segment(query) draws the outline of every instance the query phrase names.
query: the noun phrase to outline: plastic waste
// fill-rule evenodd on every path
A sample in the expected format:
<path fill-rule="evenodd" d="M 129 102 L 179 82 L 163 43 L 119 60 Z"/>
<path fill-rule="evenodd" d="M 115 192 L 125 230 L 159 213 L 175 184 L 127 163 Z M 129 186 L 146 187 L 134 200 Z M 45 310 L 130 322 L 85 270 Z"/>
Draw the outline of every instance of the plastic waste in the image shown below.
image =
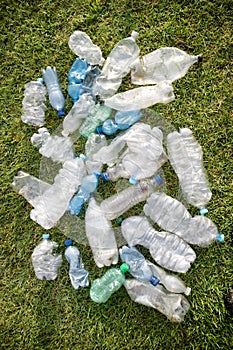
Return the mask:
<path fill-rule="evenodd" d="M 96 174 L 89 174 L 85 176 L 82 180 L 81 184 L 76 195 L 72 198 L 69 204 L 69 210 L 72 215 L 78 215 L 82 209 L 82 208 L 84 204 L 90 197 L 91 193 L 95 191 L 98 185 L 98 181 L 99 173 L 94 173 Z"/>
<path fill-rule="evenodd" d="M 79 128 L 83 121 L 88 115 L 90 111 L 95 105 L 95 103 L 93 99 L 90 95 L 84 94 L 83 95 L 82 94 L 76 103 L 74 103 L 74 104 L 69 112 L 66 116 L 63 121 L 63 128 L 62 135 L 64 136 L 68 136 L 72 133 L 79 129 Z"/>
<path fill-rule="evenodd" d="M 129 266 L 129 268 L 128 272 L 135 278 L 142 281 L 148 281 L 154 286 L 156 286 L 160 281 L 153 273 L 152 269 L 151 268 L 142 254 L 138 251 L 136 247 L 131 247 L 123 246 L 123 247 L 119 249 L 119 254 L 121 258 L 121 260 Z"/>
<path fill-rule="evenodd" d="M 164 47 L 156 50 L 135 60 L 131 72 L 131 80 L 133 84 L 142 85 L 152 84 L 156 84 L 162 81 L 167 81 L 172 82 L 184 76 L 187 72 L 190 67 L 195 63 L 201 61 L 201 55 L 196 56 L 190 55 L 183 51 L 177 48 L 173 47 Z"/>
<path fill-rule="evenodd" d="M 89 111 L 88 117 L 86 118 L 79 129 L 80 134 L 86 138 L 88 138 L 92 132 L 95 132 L 97 127 L 103 123 L 107 118 L 109 118 L 112 112 L 112 109 L 106 106 L 99 104 L 94 105 Z"/>
<path fill-rule="evenodd" d="M 42 242 L 39 243 L 35 248 L 32 254 L 31 259 L 32 257 L 32 262 L 35 272 L 36 275 L 38 279 L 55 280 L 57 276 L 58 272 L 59 269 L 62 263 L 62 256 L 57 254 L 52 254 L 53 249 L 57 248 L 58 244 L 55 242 L 50 240 L 50 234 L 43 234 L 42 237 Z"/>
<path fill-rule="evenodd" d="M 67 209 L 70 201 L 72 197 L 77 190 L 80 184 L 81 184 L 82 178 L 86 175 L 86 171 L 84 161 L 80 158 L 76 158 L 74 159 L 65 161 L 62 167 L 59 172 L 54 179 L 54 182 L 49 188 L 36 198 L 34 200 L 34 208 L 30 214 L 30 218 L 46 229 L 49 229 L 55 226 L 60 218 L 61 218 Z"/>
<path fill-rule="evenodd" d="M 177 200 L 163 193 L 156 192 L 151 194 L 143 208 L 145 214 L 151 218 L 154 222 L 164 229 L 175 234 L 183 239 L 188 243 L 197 245 L 202 247 L 207 246 L 217 240 L 221 242 L 224 240 L 224 236 L 218 233 L 218 230 L 214 223 L 208 218 L 202 215 L 192 217 L 183 204 Z"/>
<path fill-rule="evenodd" d="M 170 102 L 174 100 L 175 98 L 172 85 L 169 83 L 164 81 L 157 85 L 151 86 L 145 86 L 129 90 L 112 96 L 104 100 L 105 105 L 119 111 L 127 111 L 138 110 L 146 108 L 151 106 L 157 103 L 161 103 L 165 104 Z"/>
<path fill-rule="evenodd" d="M 82 263 L 79 250 L 74 246 L 72 245 L 73 243 L 71 239 L 69 239 L 65 241 L 66 250 L 65 248 L 65 257 L 69 263 L 70 267 L 69 268 L 69 275 L 71 282 L 72 285 L 74 289 L 78 289 L 80 287 L 85 287 L 89 286 L 89 275 L 88 271 L 84 268 L 84 264 Z"/>
<path fill-rule="evenodd" d="M 62 92 L 57 72 L 56 67 L 51 68 L 49 65 L 47 68 L 42 70 L 44 80 L 48 91 L 49 99 L 51 106 L 58 112 L 58 116 L 63 116 L 65 115 L 64 108 L 65 103 L 65 99 Z"/>
<path fill-rule="evenodd" d="M 200 145 L 193 135 L 191 130 L 187 128 L 183 128 L 179 130 L 168 134 L 167 139 L 167 149 L 170 162 L 178 177 L 181 188 L 186 201 L 190 204 L 201 209 L 201 214 L 208 212 L 205 207 L 211 198 L 212 194 L 210 190 L 206 173 L 203 164 L 203 153 Z"/>
<path fill-rule="evenodd" d="M 116 241 L 114 231 L 111 224 L 111 221 L 106 218 L 105 214 L 97 203 L 93 197 L 90 197 L 89 204 L 85 216 L 85 221 L 86 235 L 93 253 L 94 260 L 97 266 L 100 268 L 104 266 L 109 266 L 112 264 L 117 264 L 118 260 L 118 250 Z"/>
<path fill-rule="evenodd" d="M 111 220 L 117 218 L 135 205 L 147 199 L 151 193 L 153 193 L 159 185 L 160 186 L 163 182 L 162 177 L 158 174 L 152 179 L 141 180 L 137 185 L 130 186 L 123 190 L 103 200 L 100 205 L 101 208 L 104 212 L 106 217 Z"/>
<path fill-rule="evenodd" d="M 68 89 L 68 93 L 74 102 L 78 101 L 80 95 L 84 93 L 85 91 L 83 88 L 83 82 L 85 78 L 87 69 L 88 69 L 88 63 L 84 60 L 77 58 L 72 65 L 68 73 L 68 82 L 69 80 Z"/>
<path fill-rule="evenodd" d="M 121 226 L 121 231 L 129 246 L 134 246 L 138 244 L 143 246 L 149 249 L 151 255 L 156 262 L 161 266 L 169 270 L 183 273 L 187 272 L 190 267 L 192 262 L 195 260 L 196 256 L 195 252 L 193 250 L 187 243 L 177 236 L 167 232 L 159 232 L 155 230 L 146 217 L 142 216 L 132 216 L 122 221 Z"/>
<path fill-rule="evenodd" d="M 47 108 L 44 102 L 46 101 L 46 94 L 47 90 L 43 84 L 43 79 L 39 79 L 36 81 L 32 81 L 28 83 L 24 86 L 24 97 L 22 102 L 23 108 L 23 113 L 21 117 L 21 120 L 25 123 L 35 126 L 43 126 L 45 122 L 45 111 Z"/>
<path fill-rule="evenodd" d="M 190 307 L 190 305 L 186 298 L 181 294 L 176 294 L 168 292 L 163 286 L 159 285 L 155 287 L 150 284 L 152 283 L 140 281 L 136 279 L 126 279 L 124 285 L 126 289 L 128 294 L 132 300 L 138 303 L 146 306 L 151 307 L 157 310 L 163 314 L 170 320 L 174 322 L 183 322 L 184 318 Z"/>
<path fill-rule="evenodd" d="M 50 158 L 55 162 L 59 162 L 63 163 L 67 160 L 74 159 L 75 155 L 74 149 L 73 147 L 73 143 L 69 137 L 60 136 L 56 135 L 52 135 L 48 132 L 47 128 L 44 127 L 39 129 L 38 128 L 38 132 L 33 134 L 31 138 L 31 141 L 34 146 L 39 147 L 39 153 L 45 157 Z"/>
<path fill-rule="evenodd" d="M 135 110 L 137 111 L 131 111 L 125 112 L 119 111 L 115 113 L 114 119 L 109 119 L 105 120 L 102 126 L 96 128 L 99 133 L 107 134 L 105 135 L 111 135 L 115 134 L 118 130 L 123 130 L 127 129 L 141 118 L 142 115 L 140 110 Z"/>
<path fill-rule="evenodd" d="M 79 31 L 78 30 L 73 32 L 69 39 L 68 44 L 70 48 L 75 54 L 81 58 L 86 60 L 90 65 L 103 65 L 104 61 L 104 59 L 102 56 L 101 50 L 97 45 L 93 44 L 92 40 L 90 38 L 85 32 Z"/>
<path fill-rule="evenodd" d="M 86 164 L 87 173 L 90 174 L 95 173 L 93 172 L 101 173 L 103 164 L 100 160 L 100 162 L 93 159 L 93 155 L 97 152 L 103 147 L 107 145 L 107 141 L 105 136 L 104 135 L 100 135 L 93 133 L 91 133 L 87 140 L 85 145 L 86 157 L 85 166 Z"/>
<path fill-rule="evenodd" d="M 112 268 L 107 271 L 102 277 L 97 279 L 92 282 L 90 290 L 90 296 L 93 301 L 97 303 L 104 303 L 110 298 L 112 294 L 118 290 L 122 286 L 125 281 L 125 273 L 128 271 L 129 267 L 127 264 L 123 263 L 120 267 L 121 268 Z"/>

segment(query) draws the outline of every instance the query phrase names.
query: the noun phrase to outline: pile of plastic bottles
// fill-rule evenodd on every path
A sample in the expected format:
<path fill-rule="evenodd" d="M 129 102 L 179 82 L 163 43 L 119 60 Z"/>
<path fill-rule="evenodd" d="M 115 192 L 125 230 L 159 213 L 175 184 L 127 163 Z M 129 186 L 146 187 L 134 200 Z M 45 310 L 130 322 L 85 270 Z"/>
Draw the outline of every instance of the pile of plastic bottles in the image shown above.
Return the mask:
<path fill-rule="evenodd" d="M 131 36 L 119 41 L 105 61 L 99 47 L 94 44 L 86 33 L 77 30 L 69 38 L 69 47 L 78 57 L 72 65 L 68 75 L 68 93 L 73 102 L 71 110 L 65 114 L 65 99 L 60 85 L 56 68 L 43 69 L 43 78 L 25 84 L 22 121 L 41 128 L 31 136 L 32 144 L 38 148 L 42 156 L 60 167 L 50 183 L 21 171 L 14 178 L 13 186 L 33 207 L 30 218 L 47 230 L 63 223 L 66 228 L 65 234 L 78 243 L 83 221 L 85 235 L 92 250 L 95 263 L 100 268 L 117 264 L 120 256 L 122 263 L 119 268 L 111 268 L 100 278 L 91 282 L 90 298 L 97 303 L 105 303 L 123 284 L 132 301 L 157 309 L 172 321 L 181 322 L 190 306 L 185 296 L 191 291 L 178 276 L 169 272 L 186 273 L 197 257 L 191 245 L 204 247 L 216 241 L 223 241 L 223 236 L 212 221 L 204 215 L 208 212 L 206 206 L 212 197 L 202 160 L 202 149 L 189 128 L 178 130 L 166 128 L 154 119 L 154 111 L 147 108 L 157 103 L 170 103 L 175 97 L 172 82 L 184 76 L 192 64 L 201 61 L 201 56 L 192 56 L 174 47 L 161 48 L 141 57 L 136 41 L 138 33 L 132 32 Z M 52 252 L 58 243 L 50 240 L 50 234 L 44 234 L 41 241 L 32 253 L 32 261 L 36 276 L 40 279 L 55 280 L 62 262 L 62 256 Z M 69 274 L 72 286 L 76 289 L 89 286 L 89 275 L 82 262 L 79 251 L 70 239 L 65 241 L 65 257 L 69 264 Z M 160 169 L 168 160 L 178 178 L 185 205 L 180 201 L 166 194 L 165 180 Z M 51 105 L 62 119 L 61 126 L 53 136 L 45 127 L 46 91 Z M 123 180 L 124 188 L 104 200 L 98 198 L 98 186 L 109 181 L 116 182 Z M 123 78 L 130 73 L 132 84 L 141 86 L 117 94 Z M 122 220 L 121 215 L 125 215 L 138 203 L 144 203 L 143 212 L 139 215 L 128 216 Z M 74 144 L 79 136 L 85 139 L 85 154 L 76 154 Z M 156 264 L 146 259 L 136 246 L 145 246 Z M 121 240 L 117 237 L 115 228 L 111 221 L 116 219 L 120 222 Z M 199 208 L 201 214 L 192 217 L 188 210 L 187 205 Z M 85 214 L 85 221 L 80 218 L 80 213 Z M 163 229 L 158 232 L 154 224 Z"/>

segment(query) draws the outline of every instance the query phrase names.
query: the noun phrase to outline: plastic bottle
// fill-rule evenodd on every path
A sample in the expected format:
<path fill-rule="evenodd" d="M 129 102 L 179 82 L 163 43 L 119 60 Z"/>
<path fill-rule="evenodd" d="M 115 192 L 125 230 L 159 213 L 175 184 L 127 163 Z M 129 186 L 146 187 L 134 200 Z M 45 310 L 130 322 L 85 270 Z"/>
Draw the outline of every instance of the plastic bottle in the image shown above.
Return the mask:
<path fill-rule="evenodd" d="M 120 249 L 119 250 L 119 254 L 121 258 L 121 260 L 129 266 L 129 270 L 128 271 L 133 277 L 142 281 L 148 281 L 154 286 L 156 286 L 160 281 L 153 273 L 151 268 L 144 257 L 136 248 L 137 247 L 130 247 L 124 246 Z"/>
<path fill-rule="evenodd" d="M 78 215 L 82 209 L 83 206 L 85 202 L 89 199 L 92 192 L 94 192 L 98 185 L 98 179 L 99 173 L 94 173 L 96 174 L 89 174 L 85 176 L 82 180 L 81 184 L 77 193 L 71 200 L 69 204 L 69 210 L 72 215 Z"/>
<path fill-rule="evenodd" d="M 125 281 L 125 273 L 128 271 L 129 267 L 127 264 L 123 263 L 120 267 L 121 268 L 112 268 L 105 273 L 102 277 L 97 279 L 92 282 L 90 290 L 90 296 L 93 301 L 97 303 L 104 303 L 110 298 L 112 294 L 118 290 L 122 286 Z"/>
<path fill-rule="evenodd" d="M 165 47 L 156 50 L 146 55 L 135 60 L 131 72 L 131 80 L 133 84 L 142 85 L 152 84 L 156 84 L 162 81 L 167 81 L 172 82 L 184 76 L 190 67 L 195 63 L 201 61 L 201 56 L 199 55 L 197 56 L 189 55 L 185 52 L 177 48 L 173 47 Z"/>
<path fill-rule="evenodd" d="M 102 201 L 100 207 L 104 212 L 106 217 L 111 220 L 117 218 L 135 205 L 141 202 L 146 200 L 150 194 L 154 192 L 156 188 L 164 182 L 158 173 L 153 179 L 142 180 L 137 184 L 133 186 L 130 186 L 123 190 L 107 198 Z"/>
<path fill-rule="evenodd" d="M 42 85 L 43 79 L 39 79 L 36 81 L 32 81 L 28 83 L 24 86 L 24 97 L 22 102 L 23 108 L 23 115 L 21 116 L 21 120 L 25 123 L 35 126 L 43 126 L 45 122 L 45 111 L 47 108 L 44 102 L 46 101 L 46 97 L 45 96 L 47 91 L 43 84 Z"/>
<path fill-rule="evenodd" d="M 212 194 L 210 190 L 207 178 L 203 164 L 202 151 L 201 147 L 193 135 L 191 130 L 187 128 L 182 128 L 179 132 L 175 131 L 167 135 L 167 149 L 170 162 L 178 177 L 183 194 L 188 203 L 201 209 L 201 214 L 208 212 L 205 207 L 211 198 Z"/>
<path fill-rule="evenodd" d="M 66 250 L 65 248 L 65 257 L 69 263 L 70 264 L 69 271 L 69 275 L 71 282 L 72 285 L 74 289 L 78 289 L 80 287 L 84 287 L 89 286 L 89 274 L 82 263 L 79 250 L 74 246 L 72 245 L 73 243 L 71 239 L 69 239 L 65 241 Z"/>
<path fill-rule="evenodd" d="M 44 192 L 36 198 L 34 200 L 34 208 L 30 214 L 30 218 L 46 229 L 49 229 L 55 226 L 59 220 L 67 210 L 70 201 L 72 197 L 77 190 L 80 184 L 81 184 L 82 178 L 86 175 L 86 171 L 84 161 L 80 158 L 74 158 L 76 159 L 68 160 L 62 164 L 63 165 L 59 172 L 54 179 L 54 183 Z"/>
<path fill-rule="evenodd" d="M 104 135 L 100 135 L 93 133 L 92 132 L 86 142 L 85 147 L 86 155 L 87 159 L 86 159 L 85 163 L 88 175 L 89 174 L 91 174 L 95 172 L 101 173 L 103 164 L 101 161 L 96 161 L 93 159 L 93 155 L 100 149 L 105 146 L 106 146 L 107 142 L 106 138 Z"/>
<path fill-rule="evenodd" d="M 85 221 L 86 235 L 93 253 L 94 260 L 97 266 L 100 268 L 104 266 L 109 266 L 112 264 L 117 264 L 118 260 L 118 250 L 116 241 L 114 231 L 111 224 L 111 221 L 106 218 L 104 213 L 93 197 L 90 197 L 89 204 L 85 216 Z"/>
<path fill-rule="evenodd" d="M 100 49 L 97 45 L 94 45 L 92 41 L 88 35 L 84 32 L 78 30 L 73 32 L 69 39 L 68 44 L 70 48 L 75 54 L 81 58 L 86 60 L 90 65 L 101 65 L 105 62 Z"/>
<path fill-rule="evenodd" d="M 181 294 L 176 294 L 168 292 L 164 287 L 158 284 L 155 288 L 150 284 L 152 283 L 140 281 L 136 279 L 126 279 L 124 285 L 126 289 L 128 294 L 132 300 L 138 303 L 146 306 L 151 307 L 157 310 L 163 314 L 170 320 L 174 322 L 183 322 L 184 318 L 190 307 L 190 305 L 186 298 Z"/>
<path fill-rule="evenodd" d="M 85 137 L 88 138 L 91 133 L 96 131 L 96 128 L 103 123 L 103 121 L 110 117 L 111 113 L 112 113 L 112 109 L 106 106 L 99 104 L 97 104 L 91 108 L 88 116 L 84 121 L 81 126 L 79 130 L 80 134 Z"/>
<path fill-rule="evenodd" d="M 177 236 L 167 232 L 157 232 L 149 222 L 146 217 L 142 216 L 132 216 L 122 221 L 121 226 L 121 231 L 129 246 L 134 246 L 138 244 L 143 246 L 149 249 L 151 255 L 156 262 L 161 266 L 172 271 L 184 273 L 190 268 L 190 264 L 196 259 L 196 255 L 192 248 L 185 242 Z"/>
<path fill-rule="evenodd" d="M 156 223 L 161 227 L 166 230 L 175 234 L 183 239 L 188 243 L 197 245 L 202 247 L 207 246 L 217 240 L 221 242 L 224 240 L 224 236 L 222 234 L 218 234 L 218 230 L 214 223 L 209 219 L 202 215 L 192 217 L 182 203 L 175 199 L 169 196 L 164 193 L 154 192 L 147 200 L 147 202 L 144 207 L 144 213 L 148 216 Z"/>
<path fill-rule="evenodd" d="M 173 91 L 173 88 L 171 84 L 167 82 L 162 82 L 157 85 L 153 86 L 146 86 L 133 89 L 114 95 L 104 100 L 105 105 L 119 111 L 127 111 L 138 110 L 146 108 L 151 106 L 157 103 L 161 103 L 165 104 L 170 102 L 174 100 L 175 98 Z"/>
<path fill-rule="evenodd" d="M 65 103 L 65 99 L 62 92 L 57 73 L 56 67 L 51 68 L 49 65 L 46 69 L 43 69 L 43 77 L 48 91 L 49 99 L 50 103 L 53 108 L 57 110 L 58 114 L 58 116 L 63 116 L 65 115 L 64 108 Z"/>
<path fill-rule="evenodd" d="M 88 69 L 88 63 L 84 60 L 77 58 L 72 65 L 69 71 L 68 76 L 68 82 L 69 80 L 68 89 L 68 93 L 74 102 L 78 101 L 80 95 L 84 93 L 85 91 L 83 88 L 83 82 L 85 78 L 87 69 Z"/>
<path fill-rule="evenodd" d="M 43 234 L 42 237 L 42 242 L 38 243 L 40 244 L 35 247 L 31 257 L 32 258 L 32 262 L 35 272 L 36 275 L 38 279 L 55 280 L 57 276 L 58 271 L 62 263 L 62 256 L 57 254 L 52 254 L 53 249 L 57 248 L 58 246 L 57 242 L 51 241 L 49 240 L 50 236 L 50 234 Z"/>
<path fill-rule="evenodd" d="M 74 103 L 74 104 L 69 112 L 66 116 L 63 121 L 63 128 L 62 135 L 64 136 L 68 136 L 72 133 L 79 129 L 80 126 L 83 121 L 88 115 L 90 111 L 95 105 L 95 103 L 93 99 L 90 95 L 84 94 L 83 95 L 82 94 L 76 103 Z"/>
<path fill-rule="evenodd" d="M 103 133 L 107 135 L 111 135 L 115 134 L 118 130 L 123 130 L 127 129 L 132 125 L 138 121 L 141 117 L 142 116 L 141 111 L 137 110 L 138 111 L 131 111 L 125 112 L 119 111 L 115 114 L 114 119 L 109 119 L 105 120 L 102 126 L 96 128 L 99 133 Z"/>

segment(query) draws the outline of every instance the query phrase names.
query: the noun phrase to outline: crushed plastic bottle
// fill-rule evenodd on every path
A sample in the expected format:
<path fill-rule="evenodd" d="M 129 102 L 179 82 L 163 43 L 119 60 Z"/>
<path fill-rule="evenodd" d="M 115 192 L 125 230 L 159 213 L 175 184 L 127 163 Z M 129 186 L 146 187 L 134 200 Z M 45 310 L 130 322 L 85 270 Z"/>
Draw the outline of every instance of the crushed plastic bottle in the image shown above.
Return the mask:
<path fill-rule="evenodd" d="M 49 99 L 51 106 L 58 112 L 58 116 L 63 116 L 65 115 L 64 108 L 65 103 L 65 99 L 62 92 L 57 72 L 56 67 L 51 68 L 49 65 L 47 68 L 42 70 L 44 80 L 48 91 Z"/>
<path fill-rule="evenodd" d="M 97 45 L 93 44 L 93 43 L 89 36 L 84 32 L 78 30 L 73 32 L 69 39 L 68 44 L 70 48 L 75 54 L 81 58 L 86 60 L 90 65 L 103 65 L 104 61 L 104 59 L 102 56 L 101 50 Z"/>
<path fill-rule="evenodd" d="M 91 194 L 91 193 L 95 191 L 98 185 L 98 178 L 100 174 L 98 173 L 94 173 L 96 174 L 89 174 L 85 176 L 82 180 L 81 184 L 76 195 L 72 198 L 69 204 L 69 210 L 72 215 L 78 215 L 82 209 L 83 206 L 86 201 L 90 198 Z"/>
<path fill-rule="evenodd" d="M 192 217 L 183 204 L 177 200 L 163 193 L 156 192 L 151 194 L 143 208 L 145 214 L 151 218 L 154 222 L 164 229 L 175 234 L 183 239 L 187 242 L 191 244 L 197 245 L 202 247 L 207 246 L 217 240 L 221 242 L 224 240 L 224 236 L 218 233 L 218 230 L 214 223 L 208 218 L 202 215 Z"/>
<path fill-rule="evenodd" d="M 90 296 L 93 301 L 97 303 L 104 303 L 110 298 L 112 294 L 118 290 L 124 284 L 125 280 L 125 273 L 128 271 L 129 267 L 126 263 L 124 263 L 119 267 L 121 268 L 112 268 L 107 271 L 102 277 L 97 279 L 92 282 L 90 290 Z"/>
<path fill-rule="evenodd" d="M 111 135 L 115 134 L 118 130 L 125 130 L 135 123 L 140 119 L 142 115 L 140 110 L 135 110 L 137 111 L 131 111 L 125 112 L 119 111 L 115 113 L 114 119 L 109 119 L 105 120 L 102 126 L 96 128 L 99 133 L 107 134 L 105 135 Z"/>
<path fill-rule="evenodd" d="M 46 229 L 49 229 L 55 226 L 60 218 L 61 218 L 67 209 L 70 201 L 72 197 L 77 190 L 80 184 L 81 184 L 82 178 L 86 175 L 86 171 L 84 161 L 80 158 L 76 158 L 74 159 L 65 161 L 62 167 L 59 172 L 54 179 L 54 182 L 49 188 L 36 198 L 34 200 L 34 208 L 30 214 L 30 218 Z"/>
<path fill-rule="evenodd" d="M 23 113 L 21 117 L 21 120 L 25 123 L 30 124 L 28 125 L 38 126 L 40 127 L 44 125 L 45 121 L 45 111 L 47 108 L 44 102 L 46 101 L 46 94 L 47 90 L 43 84 L 43 79 L 39 79 L 36 81 L 32 81 L 28 83 L 24 86 L 24 97 L 22 102 L 23 108 Z"/>
<path fill-rule="evenodd" d="M 69 95 L 72 99 L 74 103 L 79 100 L 80 95 L 84 93 L 85 91 L 83 87 L 83 82 L 85 78 L 88 67 L 88 63 L 84 60 L 77 58 L 72 65 L 68 73 L 68 82 L 69 80 L 68 89 L 68 93 Z"/>
<path fill-rule="evenodd" d="M 160 281 L 153 273 L 153 272 L 151 268 L 144 257 L 139 251 L 136 247 L 131 247 L 123 246 L 123 247 L 119 249 L 119 254 L 121 258 L 121 260 L 129 266 L 129 268 L 128 272 L 135 278 L 142 281 L 148 282 L 148 281 L 154 286 L 156 286 Z"/>
<path fill-rule="evenodd" d="M 93 155 L 97 152 L 103 147 L 107 145 L 107 141 L 105 136 L 104 135 L 100 135 L 93 133 L 91 133 L 85 145 L 86 157 L 85 166 L 86 164 L 87 173 L 90 174 L 95 173 L 93 172 L 101 173 L 103 165 L 104 164 L 100 161 L 96 161 L 93 159 Z"/>
<path fill-rule="evenodd" d="M 169 270 L 183 273 L 187 272 L 190 267 L 192 262 L 195 260 L 196 256 L 195 252 L 193 250 L 187 243 L 177 236 L 167 232 L 159 232 L 154 229 L 145 216 L 132 216 L 122 221 L 121 226 L 121 231 L 129 246 L 134 246 L 138 244 L 143 246 L 149 249 L 151 255 L 156 262 L 161 266 Z"/>
<path fill-rule="evenodd" d="M 172 85 L 169 83 L 164 81 L 157 85 L 151 86 L 145 86 L 129 90 L 112 96 L 104 100 L 105 105 L 119 111 L 127 111 L 138 110 L 146 108 L 158 103 L 166 104 L 174 100 L 175 98 Z"/>
<path fill-rule="evenodd" d="M 156 174 L 153 179 L 142 180 L 137 184 L 133 186 L 130 186 L 123 190 L 103 200 L 100 205 L 101 208 L 104 212 L 106 217 L 111 220 L 117 218 L 135 205 L 147 199 L 151 193 L 153 193 L 159 185 L 160 186 L 163 182 L 163 181 L 160 175 Z"/>
<path fill-rule="evenodd" d="M 131 72 L 131 80 L 133 84 L 142 85 L 152 84 L 156 84 L 162 81 L 167 81 L 172 82 L 184 76 L 187 72 L 190 67 L 195 63 L 201 61 L 201 55 L 196 56 L 190 55 L 183 51 L 177 48 L 173 47 L 163 47 L 141 57 L 134 61 L 133 66 Z"/>
<path fill-rule="evenodd" d="M 72 285 L 74 289 L 78 289 L 80 287 L 85 287 L 89 286 L 89 275 L 88 271 L 84 268 L 84 264 L 82 263 L 79 250 L 74 246 L 72 245 L 73 243 L 71 239 L 69 239 L 65 241 L 66 250 L 65 248 L 65 257 L 69 263 L 70 267 L 69 268 L 69 275 L 71 282 Z"/>
<path fill-rule="evenodd" d="M 43 234 L 42 237 L 42 242 L 38 243 L 40 244 L 35 247 L 31 257 L 32 258 L 32 262 L 37 278 L 43 280 L 44 278 L 47 280 L 55 280 L 57 277 L 58 271 L 62 263 L 62 256 L 57 254 L 52 254 L 53 249 L 57 248 L 58 244 L 55 242 L 50 240 L 50 234 Z"/>
<path fill-rule="evenodd" d="M 117 264 L 118 260 L 118 250 L 116 241 L 114 231 L 111 224 L 111 221 L 107 219 L 104 213 L 93 197 L 90 197 L 89 204 L 85 216 L 85 221 L 86 235 L 93 253 L 94 260 L 97 266 L 100 268 L 104 266 L 109 266 L 112 264 Z"/>
<path fill-rule="evenodd" d="M 103 123 L 107 118 L 109 118 L 112 112 L 112 109 L 106 106 L 99 104 L 97 104 L 91 108 L 89 112 L 88 116 L 84 121 L 79 129 L 80 134 L 86 138 L 88 138 L 89 137 L 91 133 L 95 132 L 97 127 Z"/>
<path fill-rule="evenodd" d="M 157 310 L 163 314 L 170 320 L 174 322 L 183 322 L 184 318 L 190 307 L 190 305 L 186 298 L 181 294 L 176 294 L 168 292 L 164 287 L 158 284 L 155 288 L 150 284 L 152 283 L 140 281 L 136 279 L 126 279 L 124 285 L 126 289 L 128 294 L 132 300 L 138 303 L 146 306 L 151 307 Z"/>
<path fill-rule="evenodd" d="M 205 207 L 211 198 L 212 194 L 209 187 L 208 181 L 203 164 L 202 153 L 201 147 L 189 128 L 183 128 L 179 130 L 168 134 L 167 139 L 167 149 L 170 162 L 178 177 L 181 188 L 186 201 L 190 204 L 199 208 L 203 214 L 209 211 Z"/>

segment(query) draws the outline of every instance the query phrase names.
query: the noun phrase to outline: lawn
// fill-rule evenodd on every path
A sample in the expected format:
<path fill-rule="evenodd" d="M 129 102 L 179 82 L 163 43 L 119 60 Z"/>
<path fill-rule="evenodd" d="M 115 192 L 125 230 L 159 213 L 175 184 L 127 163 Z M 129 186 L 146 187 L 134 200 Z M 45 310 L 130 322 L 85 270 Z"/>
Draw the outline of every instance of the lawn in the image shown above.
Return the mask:
<path fill-rule="evenodd" d="M 66 0 L 18 1 L 3 0 L 1 15 L 2 24 L 1 37 L 1 170 L 2 205 L 1 210 L 1 304 L 0 333 L 1 349 L 35 350 L 40 349 L 94 349 L 128 350 L 135 349 L 228 349 L 233 346 L 232 333 L 232 320 L 224 305 L 224 297 L 232 285 L 232 202 L 232 140 L 233 122 L 231 101 L 232 17 L 231 1 L 224 0 L 164 1 L 88 0 L 71 2 Z M 191 307 L 182 324 L 173 323 L 156 310 L 134 303 L 123 287 L 104 305 L 95 304 L 89 297 L 89 287 L 75 291 L 69 282 L 68 263 L 64 260 L 56 281 L 40 281 L 35 276 L 31 261 L 32 251 L 46 231 L 30 219 L 31 206 L 11 188 L 11 184 L 19 169 L 39 177 L 41 156 L 36 148 L 31 145 L 30 138 L 37 128 L 25 124 L 21 121 L 24 84 L 41 76 L 41 69 L 49 65 L 57 67 L 63 91 L 67 99 L 66 112 L 71 108 L 72 102 L 67 93 L 67 73 L 76 56 L 68 47 L 68 39 L 75 29 L 85 31 L 100 48 L 105 58 L 118 41 L 130 35 L 133 29 L 140 34 L 137 41 L 143 55 L 163 46 L 174 46 L 194 55 L 203 54 L 203 64 L 192 66 L 185 77 L 173 83 L 176 100 L 166 105 L 156 105 L 151 108 L 160 114 L 176 128 L 190 127 L 203 149 L 205 166 L 208 176 L 213 197 L 208 205 L 209 212 L 208 216 L 225 236 L 225 243 L 214 243 L 207 248 L 195 247 L 197 258 L 190 270 L 182 278 L 193 290 L 188 298 Z M 106 269 L 97 269 L 89 246 L 77 243 L 86 267 L 90 273 L 90 280 L 100 277 Z M 49 105 L 46 114 L 46 127 L 52 132 L 60 125 L 61 120 Z M 169 167 L 165 168 L 168 194 L 178 196 L 177 182 Z M 53 239 L 59 244 L 59 252 L 64 253 L 64 235 L 62 230 L 53 227 L 50 231 Z M 76 146 L 77 153 L 84 153 L 85 139 L 80 139 Z M 116 189 L 110 186 L 101 187 L 104 197 L 110 195 Z M 125 79 L 121 89 L 131 88 L 129 80 Z M 189 208 L 193 215 L 198 214 L 197 208 Z"/>

